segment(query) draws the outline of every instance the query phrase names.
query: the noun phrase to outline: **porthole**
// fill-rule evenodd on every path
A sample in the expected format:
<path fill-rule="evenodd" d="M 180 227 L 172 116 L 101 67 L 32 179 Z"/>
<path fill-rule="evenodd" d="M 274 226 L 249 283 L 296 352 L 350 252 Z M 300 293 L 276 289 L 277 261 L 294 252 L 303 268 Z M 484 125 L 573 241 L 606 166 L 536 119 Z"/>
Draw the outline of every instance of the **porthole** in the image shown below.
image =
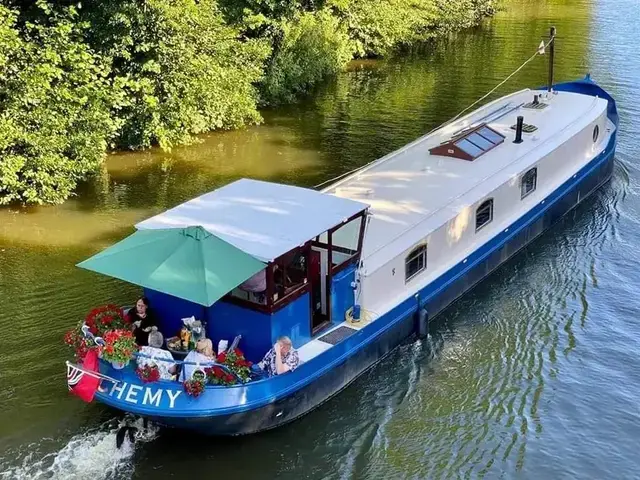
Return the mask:
<path fill-rule="evenodd" d="M 593 133 L 593 142 L 595 143 L 597 140 L 599 136 L 599 127 L 597 124 L 594 128 Z"/>

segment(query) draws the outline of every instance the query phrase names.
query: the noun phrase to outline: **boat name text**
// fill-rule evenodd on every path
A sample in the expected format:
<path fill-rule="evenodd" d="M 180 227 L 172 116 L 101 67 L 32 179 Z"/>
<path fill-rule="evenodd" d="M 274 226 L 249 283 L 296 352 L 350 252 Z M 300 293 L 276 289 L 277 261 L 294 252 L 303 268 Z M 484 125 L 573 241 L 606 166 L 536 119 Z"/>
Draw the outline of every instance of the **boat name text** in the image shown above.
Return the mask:
<path fill-rule="evenodd" d="M 153 389 L 139 385 L 129 384 L 126 381 L 121 383 L 114 384 L 108 396 L 115 397 L 119 400 L 123 400 L 128 403 L 147 406 L 154 406 L 158 408 L 164 403 L 163 399 L 168 398 L 168 408 L 174 408 L 175 401 L 183 391 L 177 390 Z"/>

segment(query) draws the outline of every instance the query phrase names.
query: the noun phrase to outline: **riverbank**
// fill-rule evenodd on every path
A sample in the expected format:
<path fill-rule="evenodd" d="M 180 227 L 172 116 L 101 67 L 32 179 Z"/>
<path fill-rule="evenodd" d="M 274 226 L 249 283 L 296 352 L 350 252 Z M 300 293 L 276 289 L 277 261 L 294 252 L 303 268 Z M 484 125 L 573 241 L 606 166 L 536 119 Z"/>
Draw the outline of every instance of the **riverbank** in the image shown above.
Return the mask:
<path fill-rule="evenodd" d="M 330 0 L 319 2 L 304 0 L 178 0 L 147 0 L 143 5 L 133 0 L 106 2 L 90 0 L 71 6 L 39 0 L 0 5 L 0 134 L 0 204 L 59 204 L 75 192 L 78 182 L 100 169 L 107 151 L 149 148 L 157 144 L 165 151 L 194 141 L 195 136 L 205 132 L 234 129 L 262 122 L 259 108 L 295 102 L 323 79 L 344 69 L 353 58 L 385 57 L 394 51 L 476 25 L 495 10 L 497 0 Z"/>

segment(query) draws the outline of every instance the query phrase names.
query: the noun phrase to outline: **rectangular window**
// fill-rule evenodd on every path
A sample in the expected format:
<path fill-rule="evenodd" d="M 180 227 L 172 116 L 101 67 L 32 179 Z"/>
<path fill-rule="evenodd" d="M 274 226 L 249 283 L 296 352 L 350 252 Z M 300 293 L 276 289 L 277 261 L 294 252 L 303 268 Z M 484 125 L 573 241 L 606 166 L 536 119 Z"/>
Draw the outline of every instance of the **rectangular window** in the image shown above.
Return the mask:
<path fill-rule="evenodd" d="M 493 218 L 493 199 L 489 199 L 484 202 L 477 208 L 476 213 L 476 232 L 482 228 L 491 222 Z"/>
<path fill-rule="evenodd" d="M 534 191 L 535 191 L 537 184 L 537 169 L 533 168 L 526 172 L 523 176 L 521 180 L 521 199 L 523 199 Z"/>
<path fill-rule="evenodd" d="M 408 281 L 424 270 L 426 269 L 427 257 L 427 245 L 421 245 L 413 250 L 406 258 L 405 263 L 405 281 Z"/>

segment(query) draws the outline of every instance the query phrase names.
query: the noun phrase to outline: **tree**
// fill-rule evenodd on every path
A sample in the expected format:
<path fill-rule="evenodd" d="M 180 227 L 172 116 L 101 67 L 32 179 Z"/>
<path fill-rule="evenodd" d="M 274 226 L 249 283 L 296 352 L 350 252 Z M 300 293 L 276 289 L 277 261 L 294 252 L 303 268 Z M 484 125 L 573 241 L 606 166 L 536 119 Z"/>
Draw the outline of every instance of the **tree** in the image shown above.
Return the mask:
<path fill-rule="evenodd" d="M 75 14 L 73 10 L 52 17 L 47 26 L 26 23 L 23 34 L 16 27 L 17 12 L 0 5 L 0 205 L 14 202 L 37 203 L 59 203 L 70 195 L 79 179 L 83 178 L 102 162 L 107 143 L 117 129 L 119 123 L 111 118 L 110 107 L 113 99 L 119 96 L 111 89 L 108 66 L 81 41 L 81 27 L 74 22 Z"/>

